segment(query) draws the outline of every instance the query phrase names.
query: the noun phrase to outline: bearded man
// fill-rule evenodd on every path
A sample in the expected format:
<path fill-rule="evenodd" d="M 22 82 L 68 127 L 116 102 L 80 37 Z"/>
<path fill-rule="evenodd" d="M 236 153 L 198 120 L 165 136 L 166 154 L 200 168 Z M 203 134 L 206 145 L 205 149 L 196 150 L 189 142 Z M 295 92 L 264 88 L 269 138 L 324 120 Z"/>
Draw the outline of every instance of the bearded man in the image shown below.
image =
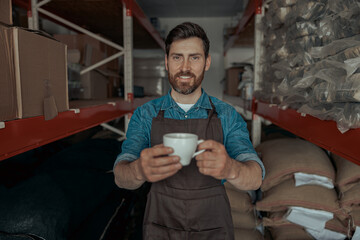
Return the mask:
<path fill-rule="evenodd" d="M 241 190 L 255 190 L 259 188 L 265 173 L 264 167 L 257 155 L 250 141 L 246 125 L 244 121 L 234 108 L 214 97 L 207 95 L 201 86 L 206 71 L 210 68 L 211 60 L 209 53 L 209 41 L 205 32 L 200 26 L 194 23 L 186 22 L 177 26 L 170 31 L 165 42 L 166 46 L 165 64 L 171 88 L 167 95 L 151 101 L 136 109 L 128 126 L 127 137 L 122 146 L 122 151 L 118 156 L 114 165 L 115 183 L 121 188 L 136 189 L 146 182 L 151 182 L 151 188 L 148 195 L 143 225 L 143 239 L 192 239 L 196 240 L 203 239 L 209 240 L 214 239 L 234 239 L 233 226 L 229 202 L 223 184 L 224 180 Z M 206 150 L 194 158 L 188 166 L 181 166 L 179 156 L 170 155 L 174 150 L 162 144 L 164 134 L 173 133 L 193 133 L 205 140 L 198 145 L 198 150 Z"/>

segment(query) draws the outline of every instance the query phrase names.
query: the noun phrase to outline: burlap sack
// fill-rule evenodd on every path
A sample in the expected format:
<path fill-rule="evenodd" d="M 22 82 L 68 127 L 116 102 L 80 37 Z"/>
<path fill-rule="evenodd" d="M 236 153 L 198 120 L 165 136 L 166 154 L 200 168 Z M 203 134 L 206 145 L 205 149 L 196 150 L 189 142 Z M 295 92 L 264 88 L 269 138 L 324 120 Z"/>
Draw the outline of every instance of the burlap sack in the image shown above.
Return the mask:
<path fill-rule="evenodd" d="M 350 237 L 350 227 L 348 219 L 343 221 L 335 217 L 334 218 L 325 223 L 325 229 L 326 229 L 343 234 Z"/>
<path fill-rule="evenodd" d="M 340 192 L 345 192 L 352 188 L 352 187 L 356 185 L 356 183 L 360 182 L 360 166 L 352 162 L 334 154 L 332 154 L 332 156 L 335 162 L 336 166 L 336 183 L 335 183 L 338 188 Z"/>
<path fill-rule="evenodd" d="M 234 228 L 251 229 L 255 229 L 257 225 L 259 225 L 260 222 L 255 215 L 255 212 L 243 212 L 231 211 L 233 222 Z"/>
<path fill-rule="evenodd" d="M 285 218 L 286 216 L 287 211 L 282 211 L 278 212 L 269 212 L 266 217 L 263 217 L 262 222 L 264 227 L 273 227 L 286 226 L 291 223 Z M 325 228 L 329 230 L 347 235 L 349 234 L 349 227 L 350 227 L 348 219 L 347 219 L 343 221 L 339 219 L 335 216 L 334 218 L 325 223 Z"/>
<path fill-rule="evenodd" d="M 247 192 L 235 189 L 231 184 L 227 183 L 224 183 L 225 187 L 230 203 L 231 209 L 235 211 L 242 212 L 252 212 L 254 208 L 254 206 L 252 203 L 251 198 Z"/>
<path fill-rule="evenodd" d="M 350 213 L 351 217 L 351 227 L 354 232 L 356 226 L 359 227 L 360 227 L 360 209 L 356 209 L 358 210 L 355 210 Z"/>
<path fill-rule="evenodd" d="M 274 240 L 313 240 L 314 238 L 304 230 L 305 229 L 300 226 L 295 224 L 290 223 L 290 224 L 282 226 L 276 227 L 270 227 L 268 228 L 270 232 L 273 239 Z"/>
<path fill-rule="evenodd" d="M 280 211 L 278 212 L 269 212 L 262 218 L 262 222 L 264 227 L 276 227 L 281 226 L 288 225 L 290 222 L 285 219 L 284 215 L 285 215 L 287 211 Z"/>
<path fill-rule="evenodd" d="M 350 213 L 354 209 L 359 209 L 360 207 L 360 182 L 359 182 L 355 185 L 349 190 L 341 194 L 340 203 L 341 208 L 343 208 L 346 212 Z"/>
<path fill-rule="evenodd" d="M 296 206 L 313 209 L 328 211 L 338 215 L 341 219 L 345 219 L 348 216 L 342 212 L 339 207 L 336 190 L 332 189 L 328 189 L 320 186 L 314 185 L 307 185 L 295 187 L 293 179 L 289 179 L 263 193 L 263 199 L 256 203 L 256 209 L 260 211 L 276 212 L 277 211 L 285 211 L 290 206 Z"/>
<path fill-rule="evenodd" d="M 292 178 L 294 173 L 299 172 L 318 175 L 330 178 L 334 183 L 335 177 L 335 172 L 332 164 L 326 153 L 322 149 L 311 143 L 300 139 L 286 138 L 281 139 L 271 140 L 261 143 L 256 149 L 261 157 L 266 170 L 266 174 L 261 187 L 261 191 L 266 191 L 287 179 Z"/>
<path fill-rule="evenodd" d="M 286 211 L 283 211 L 279 212 L 269 212 L 266 217 L 263 217 L 262 222 L 264 227 L 273 227 L 286 226 L 292 222 L 287 221 L 286 218 Z M 343 221 L 335 217 L 327 222 L 326 221 L 325 227 L 326 229 L 346 235 L 350 234 L 349 233 L 349 229 L 350 225 L 348 223 L 348 219 Z"/>
<path fill-rule="evenodd" d="M 257 230 L 252 230 L 244 229 L 234 228 L 234 234 L 235 240 L 263 240 L 264 238 L 262 234 Z"/>

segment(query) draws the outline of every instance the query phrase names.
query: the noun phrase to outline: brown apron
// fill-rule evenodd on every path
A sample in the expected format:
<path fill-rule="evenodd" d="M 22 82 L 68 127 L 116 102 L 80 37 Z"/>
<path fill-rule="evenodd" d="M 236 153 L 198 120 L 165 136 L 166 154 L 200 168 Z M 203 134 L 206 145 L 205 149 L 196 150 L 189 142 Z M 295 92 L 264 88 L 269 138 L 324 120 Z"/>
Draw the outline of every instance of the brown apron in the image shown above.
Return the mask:
<path fill-rule="evenodd" d="M 233 226 L 229 202 L 225 189 L 220 180 L 201 174 L 196 165 L 196 160 L 192 159 L 190 165 L 184 167 L 174 175 L 166 179 L 152 184 L 151 189 L 148 195 L 144 219 L 143 233 L 144 239 L 150 240 L 188 240 L 213 240 L 234 240 Z M 195 119 L 181 120 L 164 118 L 164 110 L 160 110 L 158 116 L 152 120 L 151 141 L 152 146 L 163 142 L 162 137 L 165 133 L 176 132 L 191 133 L 199 135 L 199 139 L 212 139 L 221 143 L 223 142 L 223 136 L 221 122 L 217 115 L 214 106 L 210 99 L 212 108 L 207 119 Z"/>

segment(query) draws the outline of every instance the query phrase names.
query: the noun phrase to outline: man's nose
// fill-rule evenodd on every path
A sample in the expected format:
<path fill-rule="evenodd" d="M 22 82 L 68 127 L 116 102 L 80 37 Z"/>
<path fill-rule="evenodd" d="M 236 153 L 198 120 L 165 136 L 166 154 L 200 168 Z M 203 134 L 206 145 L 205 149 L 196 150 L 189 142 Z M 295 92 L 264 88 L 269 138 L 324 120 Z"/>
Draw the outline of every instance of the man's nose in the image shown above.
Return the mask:
<path fill-rule="evenodd" d="M 185 72 L 189 71 L 190 69 L 190 64 L 189 60 L 185 59 L 183 62 L 182 67 L 182 71 Z"/>

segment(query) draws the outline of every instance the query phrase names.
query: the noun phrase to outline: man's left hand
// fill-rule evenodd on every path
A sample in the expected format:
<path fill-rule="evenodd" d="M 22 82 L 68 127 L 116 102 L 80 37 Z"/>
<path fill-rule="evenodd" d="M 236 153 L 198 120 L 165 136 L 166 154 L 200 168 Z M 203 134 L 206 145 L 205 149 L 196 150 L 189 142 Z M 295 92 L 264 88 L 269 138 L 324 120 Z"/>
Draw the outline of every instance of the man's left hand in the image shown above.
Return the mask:
<path fill-rule="evenodd" d="M 198 145 L 198 150 L 206 149 L 206 151 L 196 156 L 197 163 L 200 173 L 211 176 L 217 179 L 232 179 L 236 178 L 236 172 L 233 167 L 235 160 L 230 158 L 226 150 L 224 145 L 220 143 L 213 140 L 207 140 Z"/>

